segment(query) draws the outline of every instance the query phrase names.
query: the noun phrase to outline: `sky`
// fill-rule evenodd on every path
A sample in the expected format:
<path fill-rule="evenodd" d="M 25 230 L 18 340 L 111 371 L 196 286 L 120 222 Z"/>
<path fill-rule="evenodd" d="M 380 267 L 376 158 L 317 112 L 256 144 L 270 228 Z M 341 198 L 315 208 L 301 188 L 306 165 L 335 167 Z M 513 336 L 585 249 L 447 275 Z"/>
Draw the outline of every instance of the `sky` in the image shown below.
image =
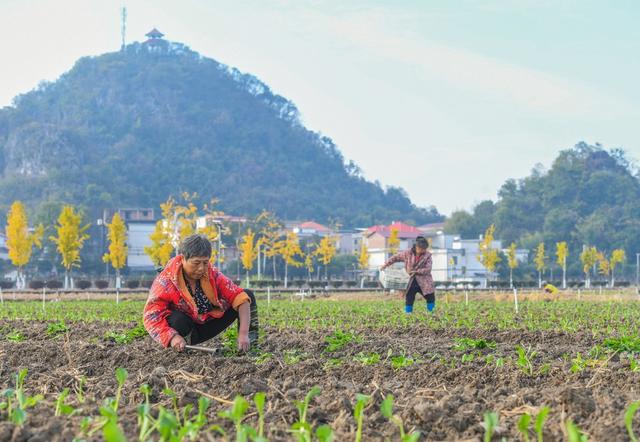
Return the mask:
<path fill-rule="evenodd" d="M 640 3 L 635 0 L 598 1 L 584 0 L 397 0 L 393 1 L 247 0 L 0 0 L 0 106 L 8 106 L 17 94 L 27 92 L 43 80 L 52 81 L 71 68 L 79 57 L 119 50 L 121 6 L 127 6 L 127 41 L 140 41 L 155 26 L 170 40 L 182 42 L 204 55 L 254 75 L 299 107 L 304 125 L 333 139 L 347 160 L 358 163 L 367 179 L 403 188 L 418 206 L 435 205 L 442 214 L 471 207 L 485 199 L 494 199 L 505 179 L 525 177 L 537 163 L 549 167 L 559 151 L 582 141 L 623 148 L 636 160 L 640 156 Z"/>

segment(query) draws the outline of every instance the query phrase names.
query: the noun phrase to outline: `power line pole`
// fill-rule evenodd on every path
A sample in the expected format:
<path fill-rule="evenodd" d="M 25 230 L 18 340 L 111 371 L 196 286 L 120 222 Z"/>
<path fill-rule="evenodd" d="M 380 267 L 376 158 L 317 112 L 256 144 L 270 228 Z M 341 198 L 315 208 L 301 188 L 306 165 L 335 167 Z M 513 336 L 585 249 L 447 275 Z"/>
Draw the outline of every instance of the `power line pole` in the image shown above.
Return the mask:
<path fill-rule="evenodd" d="M 125 51 L 126 39 L 126 26 L 127 12 L 126 7 L 122 7 L 121 18 L 121 47 L 121 51 Z"/>

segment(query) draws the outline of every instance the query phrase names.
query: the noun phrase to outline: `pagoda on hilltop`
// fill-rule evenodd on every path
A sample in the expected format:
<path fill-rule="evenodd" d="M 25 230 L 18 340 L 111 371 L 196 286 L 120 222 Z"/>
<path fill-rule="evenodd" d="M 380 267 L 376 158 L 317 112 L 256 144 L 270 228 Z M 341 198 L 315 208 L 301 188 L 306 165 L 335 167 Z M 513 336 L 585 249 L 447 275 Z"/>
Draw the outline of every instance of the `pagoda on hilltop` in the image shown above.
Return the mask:
<path fill-rule="evenodd" d="M 161 45 L 165 43 L 165 40 L 163 40 L 164 34 L 155 28 L 154 28 L 144 36 L 148 37 L 148 39 L 145 43 L 150 45 L 153 46 Z"/>

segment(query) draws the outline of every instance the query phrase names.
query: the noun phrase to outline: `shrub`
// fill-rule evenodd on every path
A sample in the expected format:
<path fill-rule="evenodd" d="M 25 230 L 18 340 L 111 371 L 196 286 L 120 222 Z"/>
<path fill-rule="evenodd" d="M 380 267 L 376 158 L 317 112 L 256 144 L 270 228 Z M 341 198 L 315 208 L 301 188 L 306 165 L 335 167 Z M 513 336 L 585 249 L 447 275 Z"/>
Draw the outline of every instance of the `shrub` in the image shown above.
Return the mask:
<path fill-rule="evenodd" d="M 144 288 L 150 288 L 152 285 L 153 284 L 153 280 L 147 279 L 145 279 L 140 282 L 140 286 Z"/>
<path fill-rule="evenodd" d="M 345 281 L 345 285 L 350 288 L 352 288 L 358 285 L 358 281 L 354 281 L 348 280 L 350 281 Z"/>
<path fill-rule="evenodd" d="M 63 287 L 63 283 L 60 281 L 54 280 L 50 280 L 45 283 L 45 286 L 50 289 L 59 289 Z"/>
<path fill-rule="evenodd" d="M 10 289 L 14 287 L 14 281 L 6 280 L 0 280 L 0 288 L 3 289 Z"/>
<path fill-rule="evenodd" d="M 130 289 L 135 289 L 139 287 L 140 286 L 140 282 L 137 280 L 128 280 L 127 282 L 126 280 L 125 286 Z"/>
<path fill-rule="evenodd" d="M 109 287 L 109 282 L 105 280 L 95 280 L 94 282 L 94 286 L 99 289 L 105 289 Z"/>
<path fill-rule="evenodd" d="M 28 287 L 31 289 L 37 290 L 41 289 L 46 286 L 45 285 L 44 281 L 40 280 L 33 280 L 29 282 Z"/>
<path fill-rule="evenodd" d="M 75 286 L 79 289 L 81 290 L 85 290 L 91 287 L 91 282 L 90 280 L 86 280 L 82 279 L 84 280 L 79 280 L 75 282 Z"/>

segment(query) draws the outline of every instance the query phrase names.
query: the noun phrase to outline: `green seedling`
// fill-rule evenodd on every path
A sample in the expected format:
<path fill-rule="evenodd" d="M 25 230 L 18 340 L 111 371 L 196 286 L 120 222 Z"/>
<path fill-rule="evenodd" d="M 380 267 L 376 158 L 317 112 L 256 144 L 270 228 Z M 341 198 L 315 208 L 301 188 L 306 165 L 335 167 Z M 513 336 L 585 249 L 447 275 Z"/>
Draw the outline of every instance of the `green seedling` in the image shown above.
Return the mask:
<path fill-rule="evenodd" d="M 633 430 L 632 425 L 634 416 L 637 411 L 640 407 L 640 401 L 636 401 L 632 403 L 627 409 L 624 416 L 624 423 L 631 441 L 634 442 L 639 442 Z"/>
<path fill-rule="evenodd" d="M 541 409 L 536 417 L 534 427 L 537 437 L 537 442 L 543 442 L 543 428 L 548 415 L 550 411 L 549 407 L 546 406 Z"/>
<path fill-rule="evenodd" d="M 56 401 L 56 405 L 54 415 L 56 416 L 67 415 L 72 416 L 76 411 L 76 409 L 70 405 L 64 403 L 69 394 L 69 388 L 64 388 L 62 392 L 59 395 Z"/>
<path fill-rule="evenodd" d="M 482 350 L 483 349 L 495 349 L 496 345 L 495 341 L 484 340 L 486 339 L 461 338 L 454 338 L 455 343 L 453 349 L 459 351 L 466 351 L 472 349 Z"/>
<path fill-rule="evenodd" d="M 524 413 L 521 417 L 518 422 L 517 426 L 518 430 L 522 435 L 524 442 L 528 442 L 530 441 L 529 432 L 529 428 L 532 418 L 528 413 Z"/>
<path fill-rule="evenodd" d="M 22 332 L 15 330 L 17 331 L 13 331 L 6 336 L 6 340 L 13 342 L 21 342 L 25 340 L 26 336 L 21 333 Z"/>
<path fill-rule="evenodd" d="M 82 375 L 79 380 L 77 388 L 75 390 L 76 395 L 76 399 L 78 403 L 83 404 L 85 401 L 84 391 L 84 387 L 87 381 L 86 376 Z"/>
<path fill-rule="evenodd" d="M 354 408 L 354 417 L 357 423 L 357 427 L 355 441 L 357 442 L 361 442 L 362 438 L 362 429 L 364 414 L 364 409 L 371 399 L 371 396 L 360 394 L 356 394 L 356 404 Z"/>
<path fill-rule="evenodd" d="M 337 368 L 343 365 L 344 363 L 343 359 L 337 358 L 329 358 L 324 364 L 324 368 L 326 369 Z"/>
<path fill-rule="evenodd" d="M 416 362 L 413 358 L 405 356 L 406 355 L 397 355 L 399 356 L 395 356 L 391 357 L 391 364 L 394 369 L 398 370 L 401 368 L 407 367 L 412 365 Z"/>
<path fill-rule="evenodd" d="M 303 401 L 295 401 L 295 404 L 298 410 L 299 416 L 298 422 L 294 423 L 291 428 L 291 432 L 293 432 L 299 442 L 310 442 L 311 440 L 312 430 L 310 425 L 306 420 L 309 405 L 312 399 L 320 394 L 321 390 L 319 386 L 314 386 L 306 395 Z"/>
<path fill-rule="evenodd" d="M 273 356 L 273 354 L 269 352 L 262 352 L 257 355 L 255 359 L 255 363 L 259 365 L 264 364 L 271 360 Z"/>
<path fill-rule="evenodd" d="M 48 324 L 47 328 L 46 333 L 49 337 L 54 337 L 60 334 L 66 333 L 70 330 L 68 326 L 66 324 L 64 320 L 57 322 Z"/>
<path fill-rule="evenodd" d="M 621 337 L 604 339 L 603 346 L 617 352 L 621 352 L 640 353 L 640 337 L 636 336 L 623 336 Z"/>
<path fill-rule="evenodd" d="M 232 407 L 228 410 L 222 411 L 219 414 L 220 417 L 231 420 L 234 424 L 236 432 L 236 442 L 244 442 L 248 440 L 248 435 L 247 428 L 241 424 L 249 407 L 249 403 L 241 395 L 237 395 L 234 400 Z"/>
<path fill-rule="evenodd" d="M 148 440 L 155 427 L 153 418 L 151 415 L 151 409 L 149 397 L 152 391 L 151 387 L 147 384 L 143 384 L 140 388 L 140 392 L 144 395 L 145 402 L 137 407 L 139 435 L 139 441 L 144 441 Z"/>
<path fill-rule="evenodd" d="M 324 425 L 319 426 L 316 430 L 315 435 L 318 441 L 321 442 L 332 442 L 333 440 L 333 431 L 329 425 L 324 424 Z"/>
<path fill-rule="evenodd" d="M 628 358 L 629 360 L 629 367 L 632 372 L 636 372 L 640 371 L 640 363 L 635 358 L 633 355 L 634 354 L 629 354 Z"/>
<path fill-rule="evenodd" d="M 484 414 L 484 425 L 485 429 L 484 438 L 484 442 L 491 442 L 495 429 L 498 425 L 499 419 L 497 413 L 493 412 L 488 412 Z"/>
<path fill-rule="evenodd" d="M 588 437 L 582 432 L 578 426 L 569 419 L 566 423 L 565 427 L 567 432 L 569 442 L 588 442 Z"/>
<path fill-rule="evenodd" d="M 402 419 L 398 416 L 393 414 L 393 407 L 394 399 L 392 394 L 388 394 L 381 404 L 380 410 L 382 415 L 395 425 L 397 426 L 400 432 L 400 438 L 401 442 L 417 442 L 420 437 L 420 432 L 416 431 L 409 434 L 405 433 L 404 425 Z"/>
<path fill-rule="evenodd" d="M 588 362 L 584 359 L 583 359 L 580 353 L 581 352 L 578 352 L 575 358 L 572 359 L 572 365 L 570 369 L 571 372 L 574 373 L 582 372 L 586 367 Z"/>
<path fill-rule="evenodd" d="M 345 332 L 340 330 L 336 330 L 330 335 L 325 337 L 325 342 L 327 345 L 324 351 L 327 352 L 334 352 L 339 350 L 343 348 L 347 345 L 353 342 L 357 342 L 361 339 L 358 336 L 349 332 Z"/>
<path fill-rule="evenodd" d="M 534 370 L 533 364 L 532 362 L 538 352 L 531 350 L 531 347 L 525 350 L 525 348 L 517 344 L 516 349 L 518 357 L 517 364 L 528 376 L 533 376 Z"/>
<path fill-rule="evenodd" d="M 115 374 L 118 385 L 116 394 L 116 398 L 114 404 L 114 409 L 113 407 L 114 412 L 117 412 L 119 405 L 121 397 L 123 386 L 128 376 L 126 369 L 119 367 L 115 370 Z"/>
<path fill-rule="evenodd" d="M 258 413 L 258 430 L 257 437 L 253 438 L 255 442 L 266 442 L 267 440 L 264 436 L 264 411 L 265 407 L 266 395 L 264 392 L 259 392 L 255 394 L 253 399 Z"/>
<path fill-rule="evenodd" d="M 475 357 L 473 353 L 465 353 L 467 354 L 463 354 L 461 358 L 461 362 L 464 363 L 473 362 L 473 361 Z"/>
<path fill-rule="evenodd" d="M 15 388 L 10 388 L 4 391 L 1 396 L 5 400 L 0 403 L 0 410 L 6 410 L 9 421 L 18 426 L 20 426 L 24 424 L 27 418 L 27 409 L 33 407 L 44 398 L 42 395 L 31 396 L 27 396 L 24 391 L 24 383 L 27 373 L 27 368 L 24 368 L 17 373 L 15 377 Z"/>
<path fill-rule="evenodd" d="M 123 332 L 113 331 L 108 332 L 104 334 L 105 339 L 111 339 L 119 344 L 129 344 L 135 340 L 143 338 L 147 336 L 147 332 L 142 324 Z"/>
<path fill-rule="evenodd" d="M 359 362 L 363 365 L 374 365 L 380 362 L 381 358 L 380 354 L 375 352 L 366 354 L 362 352 L 360 352 L 352 358 L 354 361 Z"/>
<path fill-rule="evenodd" d="M 284 363 L 288 365 L 293 365 L 299 363 L 306 355 L 306 354 L 297 349 L 290 349 L 292 350 L 287 350 L 284 352 L 283 359 Z"/>

